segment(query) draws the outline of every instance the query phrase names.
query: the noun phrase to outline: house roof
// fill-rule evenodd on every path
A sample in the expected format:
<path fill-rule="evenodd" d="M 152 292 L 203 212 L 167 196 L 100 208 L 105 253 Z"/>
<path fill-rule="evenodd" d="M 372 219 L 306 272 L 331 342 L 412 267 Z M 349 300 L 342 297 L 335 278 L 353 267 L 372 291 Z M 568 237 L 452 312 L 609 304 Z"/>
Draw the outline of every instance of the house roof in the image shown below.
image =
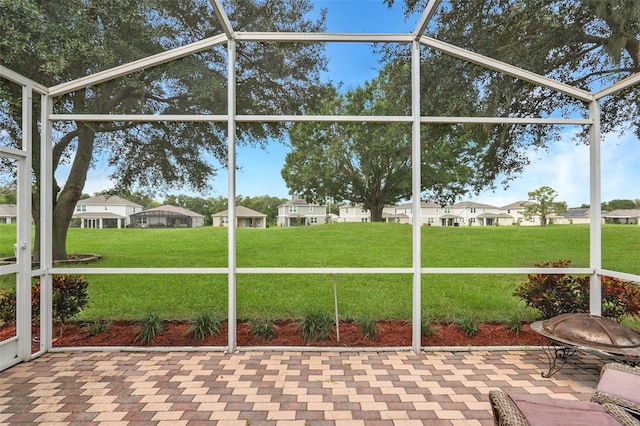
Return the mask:
<path fill-rule="evenodd" d="M 569 209 L 565 212 L 555 215 L 553 215 L 557 217 L 574 218 L 586 218 L 590 217 L 590 209 L 586 208 L 579 208 L 577 209 Z"/>
<path fill-rule="evenodd" d="M 5 217 L 16 217 L 17 215 L 17 209 L 16 205 L 2 204 L 0 204 L 0 216 Z"/>
<path fill-rule="evenodd" d="M 423 208 L 440 208 L 443 207 L 439 204 L 434 202 L 428 201 L 421 201 L 420 203 L 420 207 Z M 414 207 L 412 202 L 407 202 L 405 203 L 400 204 L 396 207 L 401 208 L 410 208 Z"/>
<path fill-rule="evenodd" d="M 465 202 L 460 202 L 452 205 L 452 207 L 457 208 L 469 208 L 473 207 L 478 208 L 488 208 L 497 209 L 497 207 L 496 206 L 480 203 L 469 201 L 463 201 Z"/>
<path fill-rule="evenodd" d="M 512 209 L 525 208 L 533 202 L 529 201 L 516 201 L 516 202 L 500 207 L 500 209 Z"/>
<path fill-rule="evenodd" d="M 248 207 L 238 205 L 236 208 L 236 217 L 240 218 L 243 217 L 267 217 L 267 215 L 257 211 L 247 208 Z M 212 217 L 224 217 L 229 216 L 229 209 L 213 214 Z"/>
<path fill-rule="evenodd" d="M 141 212 L 133 214 L 132 216 L 142 216 L 146 215 L 148 216 L 152 215 L 159 216 L 165 215 L 172 216 L 180 216 L 199 217 L 204 218 L 204 216 L 200 214 L 178 206 L 168 205 L 165 205 L 157 207 L 151 209 L 145 210 Z"/>
<path fill-rule="evenodd" d="M 143 206 L 115 195 L 98 195 L 98 196 L 85 199 L 82 199 L 77 202 L 78 205 L 122 205 L 142 208 Z"/>
<path fill-rule="evenodd" d="M 126 217 L 112 212 L 83 212 L 81 213 L 74 213 L 72 217 L 77 218 L 92 218 L 113 219 L 121 219 Z"/>
<path fill-rule="evenodd" d="M 300 198 L 294 198 L 280 205 L 282 206 L 297 205 L 318 205 L 314 203 L 309 203 L 305 200 Z"/>
<path fill-rule="evenodd" d="M 640 209 L 620 209 L 605 213 L 602 215 L 603 217 L 614 218 L 636 218 L 640 217 Z"/>
<path fill-rule="evenodd" d="M 487 212 L 481 214 L 476 217 L 479 218 L 498 218 L 513 219 L 513 216 L 509 215 L 510 214 L 502 213 L 499 214 Z"/>

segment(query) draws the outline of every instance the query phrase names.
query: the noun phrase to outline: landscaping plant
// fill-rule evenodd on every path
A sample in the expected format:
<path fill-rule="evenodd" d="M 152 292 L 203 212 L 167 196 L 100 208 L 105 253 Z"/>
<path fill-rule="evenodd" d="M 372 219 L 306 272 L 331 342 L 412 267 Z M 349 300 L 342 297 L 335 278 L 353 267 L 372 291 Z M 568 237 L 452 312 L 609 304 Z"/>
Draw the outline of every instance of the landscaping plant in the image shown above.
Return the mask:
<path fill-rule="evenodd" d="M 458 324 L 466 335 L 469 337 L 471 337 L 478 333 L 478 322 L 473 315 L 469 315 L 462 318 L 458 323 Z"/>
<path fill-rule="evenodd" d="M 250 322 L 252 335 L 255 336 L 262 337 L 268 340 L 273 339 L 276 335 L 276 330 L 273 328 L 275 327 L 270 321 L 264 320 L 251 320 Z"/>
<path fill-rule="evenodd" d="M 528 305 L 538 310 L 544 320 L 565 313 L 589 313 L 590 285 L 590 277 L 585 275 L 551 274 L 529 274 L 527 282 L 521 284 L 514 292 L 514 296 L 519 297 Z M 620 322 L 627 316 L 634 317 L 640 315 L 640 284 L 624 281 L 616 278 L 603 276 L 601 280 L 602 284 L 602 316 Z M 571 262 L 566 259 L 554 262 L 540 263 L 536 264 L 537 267 L 554 268 L 568 268 Z"/>
<path fill-rule="evenodd" d="M 434 326 L 431 318 L 423 316 L 421 323 L 421 336 L 425 337 L 429 337 L 433 335 L 436 331 L 436 326 Z"/>
<path fill-rule="evenodd" d="M 193 317 L 191 320 L 191 325 L 187 329 L 186 334 L 190 334 L 193 333 L 194 337 L 194 342 L 203 339 L 208 334 L 214 336 L 220 332 L 221 323 L 211 312 L 201 312 Z"/>
<path fill-rule="evenodd" d="M 60 322 L 60 334 L 62 334 L 65 322 L 79 313 L 85 308 L 89 301 L 88 290 L 88 283 L 82 275 L 52 275 L 52 312 L 53 320 Z M 0 289 L 0 318 L 6 322 L 11 322 L 16 320 L 16 290 L 13 288 L 8 290 L 4 289 Z M 31 316 L 34 321 L 40 318 L 40 282 L 39 279 L 32 282 L 31 295 Z"/>
<path fill-rule="evenodd" d="M 306 313 L 299 325 L 299 327 L 302 332 L 305 343 L 324 340 L 328 339 L 331 335 L 333 323 L 333 318 L 329 313 L 317 310 Z"/>
<path fill-rule="evenodd" d="M 362 333 L 364 337 L 372 340 L 376 338 L 377 332 L 376 324 L 375 320 L 369 317 L 364 317 L 359 321 Z"/>
<path fill-rule="evenodd" d="M 84 324 L 83 328 L 89 336 L 94 336 L 99 334 L 105 332 L 110 325 L 111 321 L 103 319 L 98 319 Z"/>
<path fill-rule="evenodd" d="M 142 325 L 142 328 L 140 332 L 135 338 L 134 343 L 139 341 L 145 344 L 149 344 L 157 335 L 161 334 L 164 330 L 160 316 L 156 313 L 148 313 L 144 315 L 141 321 Z"/>

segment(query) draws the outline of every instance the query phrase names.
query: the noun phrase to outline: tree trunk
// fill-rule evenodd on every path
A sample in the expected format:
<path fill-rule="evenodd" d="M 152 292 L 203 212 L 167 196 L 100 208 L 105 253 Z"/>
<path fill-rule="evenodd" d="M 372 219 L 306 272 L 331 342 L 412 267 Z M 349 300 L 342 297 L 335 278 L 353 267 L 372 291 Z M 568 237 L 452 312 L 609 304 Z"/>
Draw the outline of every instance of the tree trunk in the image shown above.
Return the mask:
<path fill-rule="evenodd" d="M 365 207 L 368 208 L 371 213 L 371 221 L 374 222 L 382 222 L 384 221 L 383 214 L 384 204 L 374 203 L 373 204 L 368 206 L 365 203 Z"/>
<path fill-rule="evenodd" d="M 82 194 L 87 175 L 87 172 L 90 166 L 93 152 L 95 132 L 81 123 L 78 123 L 78 127 L 77 150 L 68 176 L 63 189 L 59 193 L 57 197 L 55 197 L 57 191 L 54 187 L 54 195 L 52 241 L 53 260 L 62 260 L 67 258 L 67 250 L 66 246 L 67 238 L 67 234 L 76 205 Z"/>

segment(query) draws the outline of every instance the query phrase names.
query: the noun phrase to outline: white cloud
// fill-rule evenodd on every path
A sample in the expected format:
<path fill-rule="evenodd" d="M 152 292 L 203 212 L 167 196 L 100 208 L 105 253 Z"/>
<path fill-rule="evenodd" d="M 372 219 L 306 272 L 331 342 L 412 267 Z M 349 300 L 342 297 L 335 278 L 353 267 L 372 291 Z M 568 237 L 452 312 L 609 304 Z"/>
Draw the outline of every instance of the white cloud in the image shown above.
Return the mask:
<path fill-rule="evenodd" d="M 500 206 L 516 201 L 528 199 L 527 193 L 543 186 L 549 186 L 558 192 L 557 201 L 566 201 L 570 208 L 590 203 L 590 146 L 574 143 L 571 133 L 565 133 L 559 142 L 551 144 L 548 152 L 530 151 L 529 156 L 531 163 L 525 170 L 512 184 L 508 190 L 498 190 L 492 194 L 484 194 L 478 197 L 479 201 Z M 601 181 L 602 201 L 609 201 L 613 199 L 640 199 L 640 145 L 633 133 L 622 136 L 612 134 L 603 139 L 601 146 Z"/>

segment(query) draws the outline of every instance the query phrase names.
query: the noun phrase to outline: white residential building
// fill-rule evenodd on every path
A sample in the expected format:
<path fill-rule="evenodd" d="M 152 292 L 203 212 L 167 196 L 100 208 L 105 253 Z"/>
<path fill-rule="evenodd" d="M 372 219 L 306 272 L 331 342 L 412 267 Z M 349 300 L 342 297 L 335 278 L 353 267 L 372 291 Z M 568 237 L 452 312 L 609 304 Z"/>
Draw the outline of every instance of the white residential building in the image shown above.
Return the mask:
<path fill-rule="evenodd" d="M 404 223 L 409 224 L 413 223 L 413 205 L 411 201 L 394 206 L 389 206 L 385 207 L 383 214 L 388 222 Z M 439 204 L 426 201 L 421 201 L 420 206 L 420 224 L 427 226 L 440 226 L 439 218 L 443 213 L 443 207 Z"/>
<path fill-rule="evenodd" d="M 590 208 L 572 208 L 562 213 L 556 214 L 552 214 L 547 217 L 548 224 L 564 224 L 562 225 L 571 224 L 590 224 Z"/>
<path fill-rule="evenodd" d="M 235 212 L 236 218 L 236 227 L 259 228 L 266 228 L 267 215 L 257 211 L 247 208 L 248 207 L 238 205 Z M 225 210 L 212 215 L 212 226 L 229 226 L 229 210 Z"/>
<path fill-rule="evenodd" d="M 526 218 L 524 213 L 528 205 L 532 203 L 531 201 L 519 201 L 500 207 L 502 213 L 512 217 L 511 225 L 532 226 L 540 226 L 541 224 L 540 218 L 536 216 L 530 218 Z"/>
<path fill-rule="evenodd" d="M 309 204 L 305 199 L 295 198 L 279 206 L 278 205 L 277 225 L 283 227 L 297 226 L 318 225 L 326 223 L 327 214 L 326 211 L 326 206 L 317 204 Z"/>
<path fill-rule="evenodd" d="M 76 220 L 81 228 L 122 228 L 130 225 L 130 216 L 141 211 L 144 208 L 140 205 L 115 195 L 99 195 L 95 197 L 79 200 L 72 218 Z"/>
<path fill-rule="evenodd" d="M 447 214 L 453 216 L 445 218 L 446 222 L 442 226 L 492 226 L 501 224 L 500 219 L 504 220 L 509 219 L 505 216 L 501 216 L 500 208 L 491 205 L 468 201 L 464 201 L 446 207 L 448 210 Z"/>
<path fill-rule="evenodd" d="M 361 204 L 346 204 L 339 207 L 339 222 L 371 222 L 371 212 L 367 209 Z"/>
<path fill-rule="evenodd" d="M 4 204 L 0 204 L 0 224 L 17 224 L 17 207 L 14 205 Z"/>

